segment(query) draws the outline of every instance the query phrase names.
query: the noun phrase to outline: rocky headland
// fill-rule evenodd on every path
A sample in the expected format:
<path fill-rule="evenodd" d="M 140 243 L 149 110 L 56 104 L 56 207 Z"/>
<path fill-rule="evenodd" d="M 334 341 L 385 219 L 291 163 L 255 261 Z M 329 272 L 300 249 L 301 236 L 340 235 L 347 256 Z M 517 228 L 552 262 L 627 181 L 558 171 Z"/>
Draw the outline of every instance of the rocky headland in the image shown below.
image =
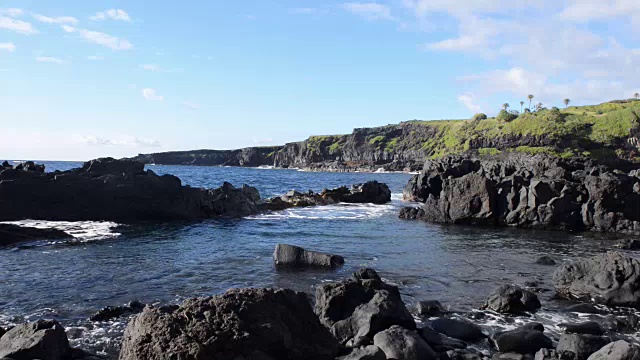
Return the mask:
<path fill-rule="evenodd" d="M 589 159 L 564 159 L 547 155 L 504 154 L 490 157 L 474 157 L 450 156 L 435 160 L 427 161 L 422 172 L 411 179 L 403 191 L 404 199 L 421 202 L 421 206 L 404 208 L 399 217 L 406 219 L 416 219 L 432 222 L 450 224 L 506 226 L 539 229 L 610 232 L 636 235 L 640 234 L 640 166 L 629 164 L 615 168 L 599 164 Z"/>
<path fill-rule="evenodd" d="M 287 289 L 254 288 L 232 289 L 221 295 L 187 300 L 179 305 L 137 305 L 121 309 L 112 308 L 101 311 L 95 321 L 102 321 L 134 312 L 124 332 L 119 359 L 267 360 L 296 359 L 339 360 L 391 359 L 400 360 L 483 360 L 518 359 L 627 360 L 640 358 L 640 349 L 633 335 L 640 329 L 637 314 L 619 315 L 620 307 L 640 308 L 640 262 L 621 253 L 611 252 L 565 264 L 556 269 L 552 280 L 557 296 L 568 300 L 566 307 L 555 311 L 576 314 L 577 322 L 559 324 L 560 331 L 550 329 L 530 318 L 547 306 L 527 285 L 507 284 L 487 293 L 485 302 L 472 312 L 458 311 L 453 304 L 442 304 L 435 300 L 419 301 L 416 307 L 407 307 L 398 287 L 385 282 L 374 269 L 362 269 L 342 281 L 320 284 L 316 287 L 314 300 L 307 294 Z M 97 359 L 101 358 L 70 346 L 63 327 L 57 321 L 41 320 L 0 331 L 0 356 L 13 359 Z M 506 331 L 478 321 L 488 317 L 500 317 L 513 325 Z"/>
<path fill-rule="evenodd" d="M 545 109 L 517 114 L 504 112 L 492 119 L 481 113 L 468 120 L 406 121 L 398 124 L 369 128 L 357 128 L 350 134 L 341 135 L 311 136 L 307 140 L 289 143 L 279 146 L 255 147 L 233 150 L 199 150 L 141 154 L 131 159 L 147 164 L 170 165 L 233 166 L 257 167 L 262 166 L 272 166 L 282 168 L 298 168 L 311 171 L 420 171 L 425 160 L 454 154 L 493 155 L 502 153 L 537 154 L 546 154 L 559 157 L 585 156 L 606 164 L 616 163 L 620 160 L 634 160 L 640 151 L 640 102 L 633 99 L 605 103 L 592 106 L 572 106 L 565 109 Z"/>

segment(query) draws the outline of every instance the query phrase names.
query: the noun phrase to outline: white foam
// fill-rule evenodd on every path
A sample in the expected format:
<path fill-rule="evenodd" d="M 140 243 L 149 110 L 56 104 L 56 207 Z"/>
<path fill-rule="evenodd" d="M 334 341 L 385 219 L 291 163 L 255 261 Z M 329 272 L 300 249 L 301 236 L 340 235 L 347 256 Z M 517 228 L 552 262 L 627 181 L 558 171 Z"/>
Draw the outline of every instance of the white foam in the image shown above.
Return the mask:
<path fill-rule="evenodd" d="M 43 229 L 51 228 L 63 231 L 69 234 L 75 238 L 75 240 L 82 242 L 100 240 L 120 236 L 121 234 L 112 230 L 120 225 L 114 222 L 100 221 L 75 221 L 77 222 L 59 221 L 29 220 L 21 220 L 19 221 L 3 222 L 8 224 L 12 224 L 20 226 L 31 227 Z"/>
<path fill-rule="evenodd" d="M 288 219 L 314 219 L 337 220 L 343 219 L 352 220 L 356 220 L 378 218 L 394 211 L 395 207 L 391 205 L 355 204 L 341 204 L 322 206 L 299 208 L 295 208 L 247 217 L 248 219 L 261 220 Z"/>

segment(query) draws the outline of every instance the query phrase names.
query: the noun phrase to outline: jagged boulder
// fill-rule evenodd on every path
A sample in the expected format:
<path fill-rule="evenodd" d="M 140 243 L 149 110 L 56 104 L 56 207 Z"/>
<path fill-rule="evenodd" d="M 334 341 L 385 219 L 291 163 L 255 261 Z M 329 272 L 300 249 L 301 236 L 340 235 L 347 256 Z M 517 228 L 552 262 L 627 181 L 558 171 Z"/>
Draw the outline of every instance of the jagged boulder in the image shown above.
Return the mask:
<path fill-rule="evenodd" d="M 358 271 L 354 277 L 340 282 L 324 284 L 316 288 L 316 304 L 315 311 L 323 324 L 329 328 L 334 335 L 341 343 L 356 346 L 370 342 L 375 334 L 397 324 L 412 331 L 416 329 L 415 321 L 402 300 L 397 287 L 385 284 L 373 270 Z"/>
<path fill-rule="evenodd" d="M 38 321 L 19 325 L 6 332 L 0 339 L 0 358 L 9 358 L 13 360 L 30 360 L 34 359 L 49 360 L 65 360 L 71 354 L 71 350 L 64 328 L 56 320 L 38 320 Z"/>
<path fill-rule="evenodd" d="M 637 345 L 631 344 L 622 340 L 620 340 L 609 344 L 603 347 L 599 350 L 588 357 L 588 360 L 640 360 L 640 349 Z"/>
<path fill-rule="evenodd" d="M 74 237 L 63 231 L 55 229 L 45 229 L 7 224 L 0 224 L 0 246 L 4 246 L 25 241 L 48 240 L 71 239 Z"/>
<path fill-rule="evenodd" d="M 611 342 L 609 338 L 594 335 L 576 334 L 562 334 L 558 342 L 557 351 L 562 352 L 570 352 L 575 354 L 575 360 L 586 360 L 592 354 L 603 348 L 606 345 Z"/>
<path fill-rule="evenodd" d="M 344 264 L 344 258 L 340 256 L 323 253 L 319 252 L 309 251 L 297 246 L 285 244 L 277 244 L 273 256 L 276 267 L 292 267 L 296 268 L 309 267 L 315 267 L 332 269 Z"/>
<path fill-rule="evenodd" d="M 336 357 L 339 345 L 326 328 L 321 325 L 314 313 L 305 294 L 290 290 L 260 289 L 232 289 L 221 295 L 205 298 L 187 300 L 182 305 L 165 308 L 154 308 L 148 307 L 128 324 L 124 334 L 120 360 L 157 359 L 185 359 L 214 360 L 258 359 L 271 360 L 285 359 L 298 360 L 308 359 L 317 360 L 332 360 Z"/>
<path fill-rule="evenodd" d="M 587 300 L 593 300 L 597 303 L 614 306 L 640 307 L 640 261 L 619 252 L 609 252 L 586 259 L 582 259 L 564 264 L 557 269 L 553 276 L 554 287 L 559 295 L 568 298 L 575 298 Z"/>
<path fill-rule="evenodd" d="M 410 331 L 400 326 L 395 325 L 387 329 L 376 334 L 373 339 L 374 345 L 380 348 L 385 354 L 387 359 L 410 360 L 434 360 L 439 359 L 437 355 L 425 341 L 413 331 Z"/>
<path fill-rule="evenodd" d="M 502 285 L 493 293 L 489 296 L 481 308 L 491 310 L 500 313 L 520 314 L 524 312 L 533 312 L 538 310 L 542 306 L 537 296 L 531 292 L 514 285 Z"/>

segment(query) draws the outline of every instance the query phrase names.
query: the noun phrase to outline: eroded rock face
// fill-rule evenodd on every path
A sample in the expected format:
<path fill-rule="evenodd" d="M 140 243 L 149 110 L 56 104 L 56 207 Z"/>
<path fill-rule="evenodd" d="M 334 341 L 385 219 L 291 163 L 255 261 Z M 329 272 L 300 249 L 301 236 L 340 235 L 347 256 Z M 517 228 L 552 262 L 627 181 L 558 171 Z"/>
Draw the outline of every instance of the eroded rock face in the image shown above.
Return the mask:
<path fill-rule="evenodd" d="M 206 298 L 188 300 L 178 307 L 156 308 L 148 307 L 128 324 L 124 334 L 122 349 L 120 355 L 120 360 L 155 359 L 231 360 L 244 359 L 276 360 L 281 359 L 301 360 L 305 359 L 320 360 L 332 360 L 336 357 L 339 345 L 326 328 L 321 325 L 313 311 L 305 294 L 289 290 L 261 289 L 232 289 L 222 295 Z"/>
<path fill-rule="evenodd" d="M 64 328 L 57 321 L 51 320 L 37 320 L 39 321 L 19 325 L 6 332 L 0 339 L 0 358 L 10 358 L 14 360 L 30 360 L 34 359 L 49 360 L 64 360 L 71 354 L 71 350 Z"/>
<path fill-rule="evenodd" d="M 316 304 L 315 311 L 324 325 L 329 328 L 335 337 L 342 343 L 357 346 L 371 342 L 374 335 L 379 332 L 387 329 L 394 325 L 398 325 L 410 330 L 416 330 L 415 321 L 400 297 L 398 289 L 381 281 L 375 271 L 368 269 L 356 273 L 354 277 L 341 282 L 324 284 L 316 288 Z"/>
<path fill-rule="evenodd" d="M 16 220 L 28 218 L 47 220 L 108 220 L 122 222 L 130 222 L 150 220 L 185 220 L 218 217 L 240 217 L 254 214 L 259 211 L 260 197 L 256 189 L 246 186 L 237 189 L 227 182 L 219 188 L 211 190 L 199 189 L 181 185 L 180 179 L 170 175 L 158 176 L 150 170 L 144 171 L 143 164 L 138 162 L 106 158 L 89 161 L 80 168 L 62 172 L 47 173 L 8 168 L 0 169 L 0 220 Z"/>
<path fill-rule="evenodd" d="M 278 244 L 275 249 L 273 256 L 275 265 L 280 268 L 286 267 L 295 268 L 300 268 L 309 267 L 333 269 L 344 264 L 344 258 L 340 256 L 313 251 L 309 251 L 297 246 L 285 244 Z"/>
<path fill-rule="evenodd" d="M 574 298 L 588 300 L 592 299 L 597 303 L 614 306 L 640 307 L 640 262 L 619 252 L 607 252 L 587 259 L 583 259 L 561 265 L 555 272 L 553 276 L 554 287 L 559 295 L 568 298 Z"/>
<path fill-rule="evenodd" d="M 423 171 L 411 179 L 403 191 L 404 199 L 423 202 L 422 207 L 402 209 L 400 216 L 406 219 L 418 219 L 431 222 L 458 224 L 474 224 L 512 226 L 531 228 L 584 231 L 596 231 L 640 234 L 640 178 L 635 170 L 626 174 L 593 164 L 587 161 L 564 160 L 543 155 L 527 156 L 513 154 L 505 157 L 478 160 L 452 156 L 427 162 Z"/>

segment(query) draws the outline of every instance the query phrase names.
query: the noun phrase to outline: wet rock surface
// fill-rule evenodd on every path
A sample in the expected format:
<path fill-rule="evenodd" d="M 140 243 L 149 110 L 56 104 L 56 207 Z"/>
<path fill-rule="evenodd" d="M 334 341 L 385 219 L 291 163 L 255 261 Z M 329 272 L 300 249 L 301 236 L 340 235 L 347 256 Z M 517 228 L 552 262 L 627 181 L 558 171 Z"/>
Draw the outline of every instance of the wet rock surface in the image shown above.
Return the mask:
<path fill-rule="evenodd" d="M 338 255 L 327 254 L 313 251 L 309 251 L 297 246 L 285 244 L 277 244 L 273 256 L 274 261 L 276 268 L 303 268 L 307 267 L 332 269 L 340 266 L 344 264 L 344 258 Z"/>
<path fill-rule="evenodd" d="M 423 171 L 411 179 L 403 191 L 404 199 L 425 203 L 421 207 L 402 209 L 401 218 L 453 224 L 512 226 L 527 228 L 584 231 L 597 231 L 640 235 L 640 178 L 637 171 L 618 171 L 587 161 L 565 160 L 543 155 L 527 156 L 513 154 L 505 157 L 481 159 L 466 158 L 459 156 L 450 156 L 437 160 L 427 161 Z"/>
<path fill-rule="evenodd" d="M 64 231 L 53 229 L 44 229 L 0 223 L 0 246 L 4 246 L 26 241 L 49 240 L 55 240 L 70 239 L 74 237 Z"/>

